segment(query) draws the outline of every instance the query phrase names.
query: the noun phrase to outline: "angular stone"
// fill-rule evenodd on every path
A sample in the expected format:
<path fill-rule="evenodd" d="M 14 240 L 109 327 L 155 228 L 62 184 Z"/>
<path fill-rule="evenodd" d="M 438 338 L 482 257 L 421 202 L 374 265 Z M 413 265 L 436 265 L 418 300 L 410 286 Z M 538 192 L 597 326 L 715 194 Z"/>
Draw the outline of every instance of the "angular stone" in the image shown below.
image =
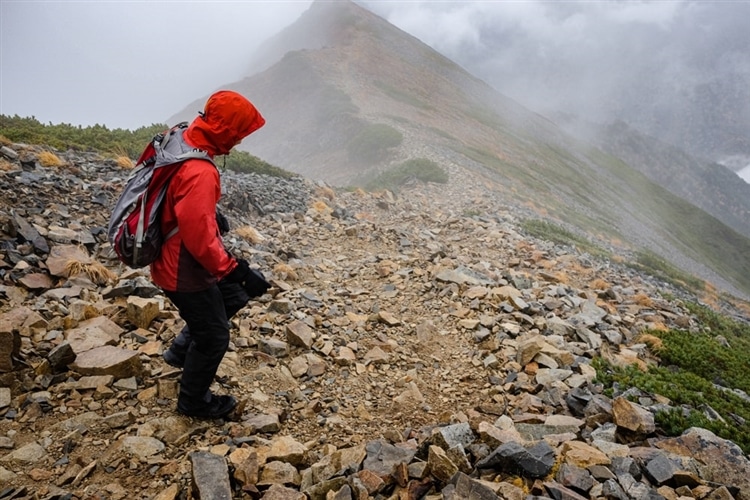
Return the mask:
<path fill-rule="evenodd" d="M 271 356 L 275 358 L 282 358 L 288 356 L 289 352 L 289 345 L 285 342 L 277 339 L 271 338 L 264 338 L 259 341 L 259 345 L 260 351 Z"/>
<path fill-rule="evenodd" d="M 556 500 L 585 500 L 589 497 L 585 497 L 578 493 L 560 484 L 553 482 L 548 481 L 543 483 L 547 491 L 552 498 Z"/>
<path fill-rule="evenodd" d="M 127 316 L 131 323 L 135 325 L 137 328 L 148 329 L 151 323 L 160 313 L 160 302 L 156 299 L 137 297 L 139 296 L 132 296 L 127 298 Z"/>
<path fill-rule="evenodd" d="M 267 460 L 271 462 L 275 460 L 288 463 L 295 466 L 299 465 L 303 462 L 307 448 L 290 436 L 282 436 L 273 440 L 267 453 Z"/>
<path fill-rule="evenodd" d="M 233 496 L 226 462 L 224 458 L 211 453 L 198 451 L 199 452 L 191 452 L 189 456 L 192 466 L 192 485 L 193 491 L 197 492 L 197 497 L 201 500 L 230 500 Z"/>
<path fill-rule="evenodd" d="M 378 314 L 378 319 L 380 322 L 392 327 L 399 326 L 402 322 L 390 313 L 386 311 L 380 311 Z"/>
<path fill-rule="evenodd" d="M 642 406 L 631 402 L 623 397 L 618 397 L 612 403 L 612 412 L 614 422 L 618 427 L 639 435 L 648 435 L 653 433 L 656 429 L 654 415 Z"/>
<path fill-rule="evenodd" d="M 262 500 L 306 500 L 308 496 L 294 489 L 288 488 L 280 484 L 272 484 L 263 495 Z"/>
<path fill-rule="evenodd" d="M 75 361 L 76 355 L 70 343 L 64 342 L 51 350 L 46 358 L 50 362 L 50 367 L 54 373 L 58 373 L 67 370 L 68 366 Z"/>
<path fill-rule="evenodd" d="M 431 445 L 428 451 L 428 463 L 432 476 L 442 482 L 447 483 L 450 481 L 454 474 L 458 473 L 458 468 L 448 457 L 445 451 L 441 448 L 437 446 Z"/>
<path fill-rule="evenodd" d="M 69 262 L 77 262 L 81 264 L 91 264 L 93 261 L 85 248 L 78 245 L 55 245 L 49 251 L 49 255 L 46 261 L 46 264 L 51 275 L 61 277 L 67 277 L 68 271 L 67 271 Z"/>
<path fill-rule="evenodd" d="M 335 475 L 343 474 L 348 475 L 353 473 L 359 470 L 361 465 L 366 457 L 367 453 L 364 445 L 354 447 L 346 448 L 333 452 L 311 466 L 313 481 L 316 483 L 329 479 Z"/>
<path fill-rule="evenodd" d="M 53 282 L 49 275 L 42 273 L 28 273 L 17 281 L 25 288 L 32 291 L 47 290 L 54 286 Z"/>
<path fill-rule="evenodd" d="M 11 405 L 12 399 L 12 395 L 10 387 L 0 387 L 0 409 L 6 408 Z"/>
<path fill-rule="evenodd" d="M 577 466 L 582 468 L 586 468 L 593 465 L 607 465 L 611 463 L 611 459 L 606 455 L 597 449 L 581 441 L 570 441 L 563 443 L 561 449 L 562 455 L 566 463 Z"/>
<path fill-rule="evenodd" d="M 536 335 L 529 337 L 525 337 L 519 340 L 517 347 L 516 361 L 522 366 L 524 366 L 530 363 L 538 353 L 542 352 L 543 349 L 548 346 L 548 345 L 540 335 Z"/>
<path fill-rule="evenodd" d="M 584 469 L 563 462 L 558 470 L 556 477 L 556 480 L 562 485 L 568 488 L 570 488 L 581 494 L 586 494 L 594 485 L 596 481 L 590 472 Z"/>
<path fill-rule="evenodd" d="M 18 356 L 21 346 L 21 337 L 17 331 L 0 331 L 0 373 L 11 372 L 14 368 L 14 357 Z"/>
<path fill-rule="evenodd" d="M 301 483 L 301 477 L 295 466 L 289 463 L 276 460 L 272 460 L 265 464 L 262 469 L 257 485 L 260 486 L 266 486 L 275 484 L 282 485 L 290 485 L 299 486 Z"/>
<path fill-rule="evenodd" d="M 528 449 L 515 442 L 506 443 L 498 447 L 487 457 L 477 462 L 476 467 L 480 469 L 490 468 L 524 476 L 524 477 L 541 478 L 548 474 L 551 470 L 555 460 L 555 452 L 547 443 L 542 441 Z"/>
<path fill-rule="evenodd" d="M 257 450 L 241 448 L 237 450 L 237 452 L 244 450 L 246 450 L 242 457 L 234 453 L 230 456 L 230 461 L 235 465 L 234 478 L 242 485 L 256 485 L 259 479 L 260 467 Z"/>
<path fill-rule="evenodd" d="M 365 355 L 364 359 L 366 363 L 377 364 L 387 363 L 389 359 L 389 355 L 380 348 L 381 347 L 376 346 L 368 351 Z"/>
<path fill-rule="evenodd" d="M 380 492 L 386 485 L 386 483 L 381 476 L 370 470 L 364 469 L 355 474 L 356 476 L 364 487 L 369 495 L 373 496 Z"/>
<path fill-rule="evenodd" d="M 463 447 L 467 447 L 475 441 L 475 437 L 469 423 L 459 423 L 433 429 L 431 436 L 431 442 L 436 445 L 447 451 L 449 449 L 459 445 Z"/>
<path fill-rule="evenodd" d="M 313 331 L 306 323 L 296 320 L 286 326 L 287 341 L 290 345 L 306 349 L 310 349 L 313 343 Z"/>
<path fill-rule="evenodd" d="M 76 357 L 76 361 L 71 365 L 71 369 L 83 375 L 111 375 L 116 378 L 123 378 L 140 375 L 142 371 L 142 364 L 137 352 L 119 348 L 112 346 L 103 346 L 86 351 L 81 353 Z"/>
<path fill-rule="evenodd" d="M 77 328 L 72 329 L 65 331 L 65 337 L 77 355 L 89 350 L 107 345 L 116 346 L 124 330 L 112 321 L 105 317 L 102 316 L 79 323 Z"/>
<path fill-rule="evenodd" d="M 248 434 L 261 433 L 276 433 L 280 431 L 281 427 L 278 415 L 274 414 L 265 414 L 263 415 L 254 415 L 244 420 L 243 423 L 244 427 L 248 429 Z"/>
<path fill-rule="evenodd" d="M 150 457 L 158 454 L 164 451 L 165 447 L 164 443 L 157 439 L 152 437 L 142 436 L 127 436 L 122 439 L 121 448 L 123 452 L 137 457 L 144 460 Z"/>
<path fill-rule="evenodd" d="M 345 346 L 339 348 L 338 356 L 335 359 L 337 365 L 342 366 L 350 366 L 356 363 L 356 355 L 353 350 Z"/>
<path fill-rule="evenodd" d="M 676 469 L 675 465 L 667 458 L 663 456 L 658 456 L 646 464 L 645 471 L 649 478 L 657 485 L 661 485 L 671 480 L 674 476 Z"/>
<path fill-rule="evenodd" d="M 470 477 L 464 473 L 458 472 L 454 477 L 452 483 L 455 488 L 455 498 L 466 500 L 497 500 L 499 497 L 492 489 L 485 484 Z"/>
<path fill-rule="evenodd" d="M 43 459 L 47 454 L 44 448 L 39 444 L 35 442 L 32 442 L 0 458 L 0 462 L 32 464 L 36 463 Z"/>
<path fill-rule="evenodd" d="M 750 460 L 746 457 L 738 446 L 730 441 L 722 439 L 706 429 L 698 428 L 689 428 L 681 436 L 662 440 L 655 443 L 658 448 L 683 456 L 694 458 L 702 464 L 702 479 L 726 485 L 730 485 L 737 488 L 741 499 L 750 498 Z"/>
<path fill-rule="evenodd" d="M 15 223 L 16 230 L 22 238 L 24 240 L 32 244 L 35 250 L 42 254 L 46 254 L 50 253 L 50 248 L 45 238 L 41 236 L 34 226 L 18 214 L 14 214 L 13 219 Z"/>
<path fill-rule="evenodd" d="M 408 449 L 392 445 L 386 441 L 382 440 L 369 441 L 366 446 L 367 456 L 362 466 L 363 468 L 371 471 L 383 478 L 388 478 L 396 465 L 402 463 L 409 464 L 416 454 L 415 450 Z"/>

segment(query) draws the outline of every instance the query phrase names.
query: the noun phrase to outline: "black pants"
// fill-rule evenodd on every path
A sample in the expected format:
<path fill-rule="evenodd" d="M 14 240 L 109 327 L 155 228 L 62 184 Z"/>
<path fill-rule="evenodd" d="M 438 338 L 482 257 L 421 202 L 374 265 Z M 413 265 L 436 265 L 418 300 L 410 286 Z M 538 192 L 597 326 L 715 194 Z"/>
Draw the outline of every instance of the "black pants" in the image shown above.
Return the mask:
<path fill-rule="evenodd" d="M 209 389 L 229 344 L 230 336 L 229 319 L 247 304 L 249 297 L 240 284 L 220 282 L 206 290 L 195 292 L 164 292 L 177 308 L 186 325 L 174 340 L 170 350 L 185 360 L 181 379 L 178 405 L 186 409 L 210 402 L 211 396 Z"/>

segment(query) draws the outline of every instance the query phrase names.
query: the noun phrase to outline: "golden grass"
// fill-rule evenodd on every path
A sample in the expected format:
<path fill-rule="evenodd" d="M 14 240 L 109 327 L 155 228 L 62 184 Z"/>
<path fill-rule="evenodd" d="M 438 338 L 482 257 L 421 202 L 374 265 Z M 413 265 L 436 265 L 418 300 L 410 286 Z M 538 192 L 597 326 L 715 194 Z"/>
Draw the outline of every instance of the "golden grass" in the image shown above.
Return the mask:
<path fill-rule="evenodd" d="M 652 299 L 647 294 L 643 293 L 638 293 L 633 297 L 633 301 L 637 304 L 644 307 L 652 307 L 653 303 Z"/>
<path fill-rule="evenodd" d="M 13 143 L 8 138 L 1 134 L 0 135 L 0 145 L 5 146 L 9 146 Z"/>
<path fill-rule="evenodd" d="M 98 262 L 85 263 L 75 260 L 70 260 L 66 263 L 65 270 L 65 275 L 68 277 L 74 277 L 83 274 L 87 276 L 92 282 L 98 285 L 104 285 L 115 282 L 117 279 L 117 275 Z"/>
<path fill-rule="evenodd" d="M 45 151 L 38 154 L 38 160 L 42 166 L 47 167 L 62 167 L 65 163 L 58 156 L 51 152 Z"/>
<path fill-rule="evenodd" d="M 662 340 L 658 337 L 651 334 L 645 333 L 637 336 L 636 339 L 637 342 L 646 344 L 654 353 L 660 353 L 664 348 L 664 344 Z"/>
<path fill-rule="evenodd" d="M 610 288 L 612 286 L 605 280 L 600 278 L 596 278 L 598 279 L 595 279 L 589 283 L 589 287 L 594 290 L 605 290 Z"/>
<path fill-rule="evenodd" d="M 554 274 L 554 276 L 560 284 L 569 284 L 570 282 L 570 277 L 567 272 L 563 271 L 559 271 Z"/>
<path fill-rule="evenodd" d="M 235 233 L 242 238 L 252 244 L 256 245 L 266 240 L 264 236 L 254 228 L 250 226 L 243 226 L 236 229 Z"/>
<path fill-rule="evenodd" d="M 334 200 L 336 196 L 334 191 L 332 188 L 325 186 L 319 186 L 315 192 L 318 197 L 324 198 L 330 201 Z"/>
<path fill-rule="evenodd" d="M 123 155 L 119 155 L 115 160 L 116 163 L 120 168 L 125 169 L 132 169 L 134 166 L 134 162 L 128 157 Z"/>
<path fill-rule="evenodd" d="M 323 201 L 321 200 L 317 200 L 312 203 L 312 207 L 311 208 L 315 210 L 317 212 L 322 214 L 331 211 L 330 207 Z"/>
<path fill-rule="evenodd" d="M 277 263 L 273 269 L 275 274 L 279 276 L 281 279 L 294 281 L 300 279 L 296 271 L 290 265 L 282 263 Z"/>
<path fill-rule="evenodd" d="M 15 169 L 14 164 L 2 158 L 0 158 L 0 171 L 9 171 Z"/>

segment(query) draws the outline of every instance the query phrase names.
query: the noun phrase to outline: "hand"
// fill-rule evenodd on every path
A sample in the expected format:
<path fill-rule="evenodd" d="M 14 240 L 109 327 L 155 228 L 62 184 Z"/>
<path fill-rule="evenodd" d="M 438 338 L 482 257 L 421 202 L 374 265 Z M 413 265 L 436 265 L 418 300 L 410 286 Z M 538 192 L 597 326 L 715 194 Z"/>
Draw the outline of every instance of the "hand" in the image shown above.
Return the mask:
<path fill-rule="evenodd" d="M 227 282 L 240 284 L 248 294 L 250 298 L 258 297 L 264 294 L 271 286 L 260 271 L 250 268 L 246 260 L 242 259 L 237 259 L 237 267 L 224 278 Z"/>
<path fill-rule="evenodd" d="M 246 280 L 244 287 L 250 298 L 258 297 L 264 294 L 271 286 L 260 271 L 250 268 L 250 274 Z"/>
<path fill-rule="evenodd" d="M 243 285 L 247 279 L 250 273 L 249 265 L 247 261 L 243 259 L 237 259 L 237 266 L 227 275 L 223 279 L 230 283 L 239 283 Z"/>

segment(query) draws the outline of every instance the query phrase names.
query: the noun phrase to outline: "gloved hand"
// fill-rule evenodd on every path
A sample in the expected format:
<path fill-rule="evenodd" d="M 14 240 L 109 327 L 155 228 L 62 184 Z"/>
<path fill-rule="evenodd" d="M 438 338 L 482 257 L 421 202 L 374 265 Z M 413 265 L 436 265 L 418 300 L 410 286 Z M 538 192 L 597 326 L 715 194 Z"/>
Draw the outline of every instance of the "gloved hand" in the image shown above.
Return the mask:
<path fill-rule="evenodd" d="M 251 268 L 246 260 L 242 259 L 237 259 L 237 265 L 234 270 L 229 273 L 224 279 L 228 282 L 233 283 L 239 283 L 245 290 L 251 298 L 257 297 L 262 295 L 270 288 L 270 284 L 266 280 L 261 272 Z"/>

